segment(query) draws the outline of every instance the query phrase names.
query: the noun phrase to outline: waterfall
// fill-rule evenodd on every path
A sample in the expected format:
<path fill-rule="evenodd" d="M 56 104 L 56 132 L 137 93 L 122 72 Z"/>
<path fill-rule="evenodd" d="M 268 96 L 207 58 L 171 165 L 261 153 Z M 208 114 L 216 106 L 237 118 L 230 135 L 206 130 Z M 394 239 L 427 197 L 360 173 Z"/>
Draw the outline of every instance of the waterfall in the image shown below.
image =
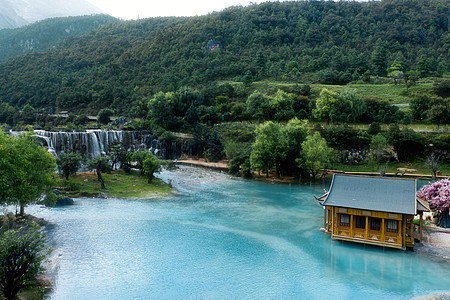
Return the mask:
<path fill-rule="evenodd" d="M 151 147 L 153 151 L 159 152 L 159 142 L 156 137 L 152 135 L 147 131 L 132 131 L 110 130 L 93 129 L 84 131 L 62 132 L 39 130 L 34 130 L 37 136 L 50 151 L 56 154 L 63 153 L 75 152 L 85 156 L 89 159 L 102 155 L 108 155 L 110 148 L 113 143 L 118 142 L 126 145 L 129 151 L 144 150 L 149 150 Z"/>

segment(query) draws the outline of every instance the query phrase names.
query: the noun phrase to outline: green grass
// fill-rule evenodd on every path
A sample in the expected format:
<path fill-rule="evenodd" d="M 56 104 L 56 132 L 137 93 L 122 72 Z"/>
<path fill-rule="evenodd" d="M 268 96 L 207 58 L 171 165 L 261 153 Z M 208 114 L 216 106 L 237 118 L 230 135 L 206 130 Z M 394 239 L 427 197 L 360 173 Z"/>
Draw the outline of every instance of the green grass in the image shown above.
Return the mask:
<path fill-rule="evenodd" d="M 418 174 L 431 175 L 430 169 L 422 162 L 405 163 L 397 162 L 391 162 L 393 163 L 388 163 L 387 168 L 387 173 L 395 173 L 397 170 L 397 168 L 401 168 L 414 169 L 418 171 L 412 174 Z M 349 165 L 338 163 L 333 164 L 333 169 L 342 171 L 347 172 L 380 172 L 376 165 L 371 163 L 359 165 Z M 442 164 L 439 170 L 443 176 L 450 176 L 450 164 Z M 387 164 L 380 164 L 380 169 L 385 167 Z"/>
<path fill-rule="evenodd" d="M 371 97 L 387 101 L 392 104 L 398 104 L 409 103 L 412 97 L 416 94 L 431 94 L 432 92 L 433 83 L 428 80 L 423 80 L 417 84 L 407 89 L 404 84 L 396 85 L 391 83 L 375 84 L 358 84 L 338 85 L 316 84 L 311 84 L 311 89 L 313 94 L 318 95 L 323 88 L 326 88 L 335 92 L 339 92 L 345 89 L 352 89 L 356 90 L 356 93 L 365 97 Z M 268 88 L 274 88 L 284 86 L 291 86 L 297 84 L 295 83 L 268 81 L 263 81 L 259 82 L 253 82 L 252 87 L 259 90 L 264 90 Z"/>
<path fill-rule="evenodd" d="M 331 85 L 327 85 L 317 84 L 311 85 L 312 90 L 318 94 L 324 88 L 334 91 L 338 92 L 344 89 L 354 89 L 356 92 L 358 94 L 365 97 L 373 97 L 382 100 L 387 100 L 389 103 L 394 104 L 409 103 L 411 99 L 415 94 L 430 93 L 432 89 L 433 85 L 432 83 L 420 83 L 414 86 L 413 86 L 408 89 L 404 85 L 384 84 L 351 84 L 344 86 Z"/>
<path fill-rule="evenodd" d="M 102 174 L 105 184 L 106 189 L 102 191 L 100 184 L 97 180 L 97 175 L 93 173 L 79 173 L 75 176 L 71 176 L 67 182 L 65 179 L 60 179 L 58 183 L 64 193 L 71 197 L 90 196 L 95 196 L 103 194 L 109 197 L 116 198 L 148 198 L 163 197 L 169 195 L 172 191 L 171 187 L 158 178 L 154 178 L 151 184 L 148 184 L 146 177 L 140 176 L 138 172 L 134 172 L 131 174 L 127 174 L 122 171 L 114 171 L 109 174 Z"/>

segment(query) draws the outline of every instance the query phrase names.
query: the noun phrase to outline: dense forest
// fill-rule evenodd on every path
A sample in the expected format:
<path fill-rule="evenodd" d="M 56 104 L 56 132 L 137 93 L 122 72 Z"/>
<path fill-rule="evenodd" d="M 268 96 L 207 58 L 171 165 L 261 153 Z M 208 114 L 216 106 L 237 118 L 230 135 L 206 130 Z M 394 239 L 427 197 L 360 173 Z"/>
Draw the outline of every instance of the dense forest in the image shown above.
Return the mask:
<path fill-rule="evenodd" d="M 54 47 L 65 39 L 77 37 L 85 34 L 109 22 L 114 22 L 119 20 L 107 15 L 93 15 L 91 16 L 68 17 L 48 19 L 15 29 L 4 29 L 0 30 L 0 62 L 10 58 L 32 52 L 43 52 Z"/>
<path fill-rule="evenodd" d="M 406 78 L 448 75 L 450 37 L 448 31 L 449 6 L 446 0 L 420 1 L 385 0 L 365 2 L 304 1 L 275 3 L 270 2 L 246 7 L 233 7 L 204 16 L 185 18 L 153 18 L 144 20 L 111 22 L 80 37 L 75 37 L 44 53 L 34 53 L 10 59 L 0 64 L 0 99 L 5 104 L 21 109 L 28 104 L 34 108 L 48 111 L 69 110 L 75 112 L 96 112 L 103 108 L 113 108 L 117 114 L 139 114 L 136 109 L 142 101 L 146 101 L 158 92 L 174 92 L 185 85 L 201 90 L 206 102 L 202 103 L 208 108 L 217 96 L 224 96 L 236 102 L 245 101 L 251 93 L 217 86 L 225 81 L 242 82 L 246 85 L 259 80 L 272 80 L 311 84 L 315 82 L 343 84 L 353 81 L 385 77 L 392 71 L 400 71 Z"/>

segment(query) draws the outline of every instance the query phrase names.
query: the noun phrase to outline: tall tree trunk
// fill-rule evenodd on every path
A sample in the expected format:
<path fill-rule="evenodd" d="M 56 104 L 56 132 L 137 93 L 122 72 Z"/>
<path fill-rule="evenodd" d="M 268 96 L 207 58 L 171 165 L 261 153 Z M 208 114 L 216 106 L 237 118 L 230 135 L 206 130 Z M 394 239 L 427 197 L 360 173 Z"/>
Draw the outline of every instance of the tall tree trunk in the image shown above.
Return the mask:
<path fill-rule="evenodd" d="M 101 189 L 106 189 L 103 178 L 102 177 L 101 171 L 99 170 L 97 170 L 98 180 L 101 184 Z"/>
<path fill-rule="evenodd" d="M 441 211 L 441 212 L 438 223 L 437 225 L 444 228 L 450 228 L 450 220 L 449 209 L 445 209 L 447 210 Z"/>
<path fill-rule="evenodd" d="M 23 217 L 24 215 L 24 205 L 22 204 L 20 204 L 20 209 L 19 216 Z"/>

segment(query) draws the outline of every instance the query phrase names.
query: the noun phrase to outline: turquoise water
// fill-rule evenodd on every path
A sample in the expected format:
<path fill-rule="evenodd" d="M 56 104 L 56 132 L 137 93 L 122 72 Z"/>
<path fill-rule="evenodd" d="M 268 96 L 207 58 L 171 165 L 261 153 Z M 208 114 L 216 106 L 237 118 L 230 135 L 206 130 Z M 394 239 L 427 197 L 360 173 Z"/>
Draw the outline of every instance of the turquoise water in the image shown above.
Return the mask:
<path fill-rule="evenodd" d="M 158 176 L 171 183 L 180 192 L 166 199 L 140 200 L 96 199 L 76 199 L 76 206 L 61 208 L 29 207 L 28 212 L 50 220 L 53 224 L 49 230 L 55 249 L 52 262 L 55 285 L 49 299 L 362 299 L 405 299 L 433 292 L 450 290 L 450 262 L 430 257 L 420 252 L 407 252 L 333 241 L 319 230 L 323 223 L 323 209 L 311 195 L 322 195 L 324 185 L 306 186 L 261 183 L 233 178 L 220 173 L 187 167 L 183 167 L 175 171 L 165 171 Z"/>

